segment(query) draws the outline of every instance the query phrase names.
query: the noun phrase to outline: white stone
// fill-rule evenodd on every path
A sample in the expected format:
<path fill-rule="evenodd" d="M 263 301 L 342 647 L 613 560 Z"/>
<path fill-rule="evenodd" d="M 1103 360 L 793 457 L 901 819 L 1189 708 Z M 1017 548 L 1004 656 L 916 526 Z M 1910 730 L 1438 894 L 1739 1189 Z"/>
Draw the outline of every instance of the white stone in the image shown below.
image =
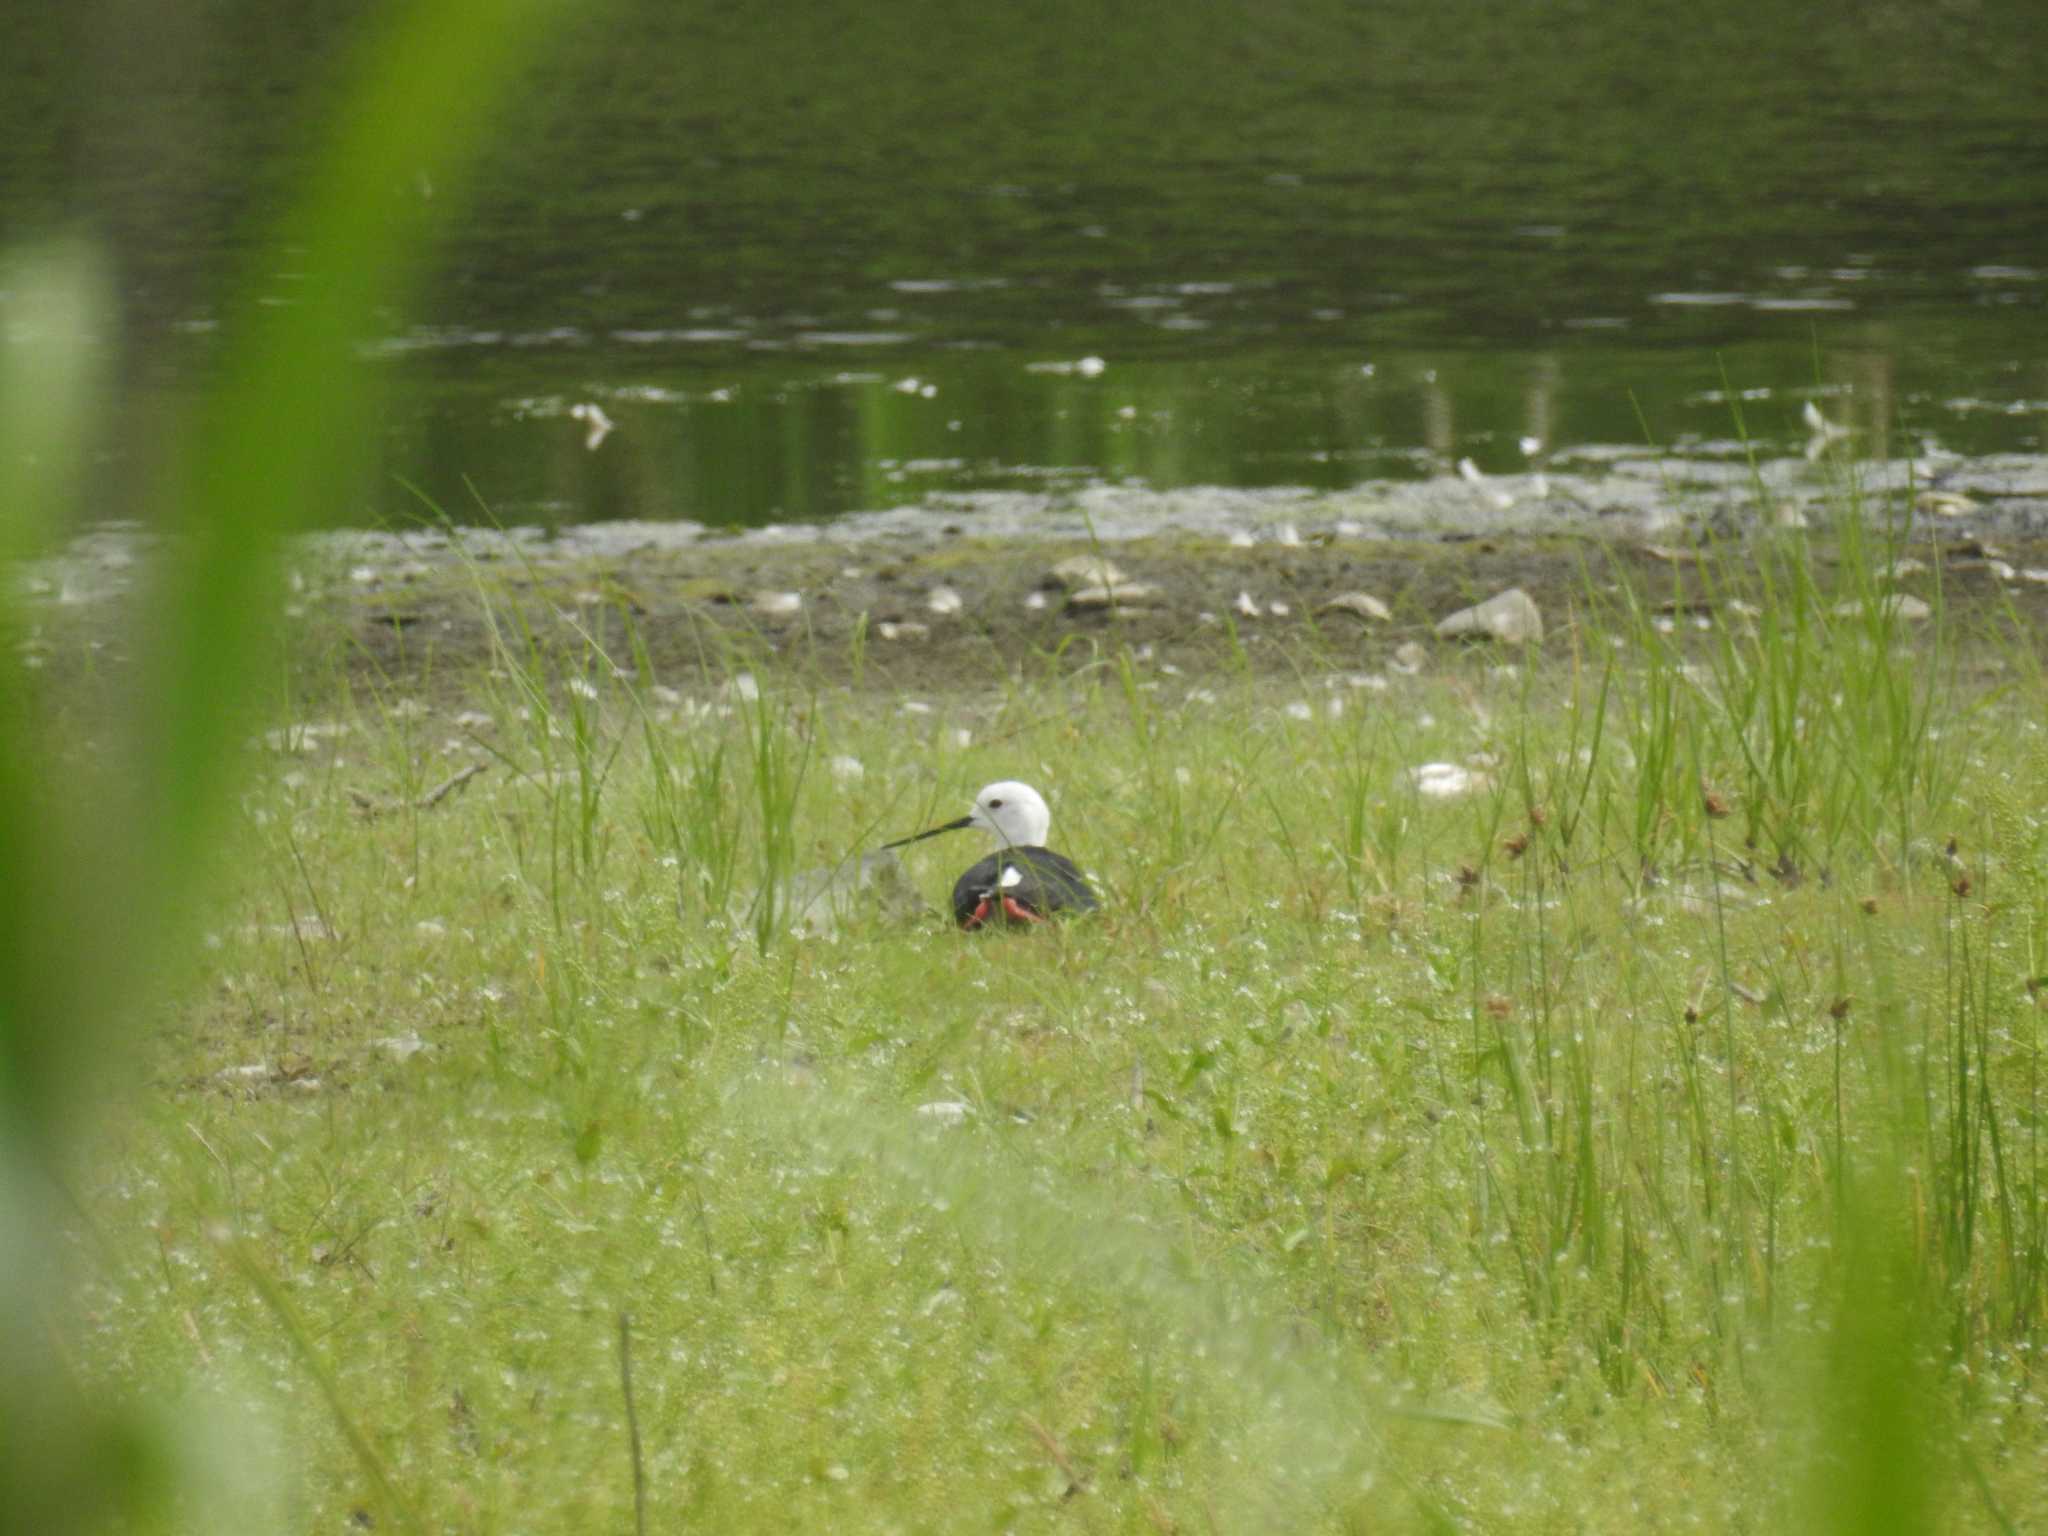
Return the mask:
<path fill-rule="evenodd" d="M 1880 599 L 1874 606 L 1886 618 L 1908 621 L 1922 621 L 1931 618 L 1933 610 L 1927 602 L 1911 594 L 1891 593 Z M 1838 604 L 1834 610 L 1838 617 L 1856 617 L 1864 611 L 1865 605 L 1854 600 L 1848 600 Z"/>
<path fill-rule="evenodd" d="M 1481 776 L 1461 765 L 1444 762 L 1433 762 L 1420 765 L 1408 771 L 1406 776 L 1409 783 L 1418 793 L 1428 798 L 1446 799 L 1464 796 L 1483 782 Z"/>
<path fill-rule="evenodd" d="M 1070 589 L 1098 586 L 1112 587 L 1127 582 L 1130 578 L 1107 558 L 1096 554 L 1084 554 L 1070 557 L 1053 566 L 1049 574 L 1052 581 L 1063 587 Z"/>
<path fill-rule="evenodd" d="M 1459 476 L 1484 495 L 1497 510 L 1506 510 L 1512 506 L 1514 498 L 1509 494 L 1492 487 L 1488 478 L 1470 457 L 1460 459 L 1456 467 Z"/>
<path fill-rule="evenodd" d="M 1517 587 L 1507 589 L 1482 603 L 1453 613 L 1438 623 L 1434 632 L 1441 638 L 1488 638 L 1515 645 L 1540 642 L 1543 637 L 1543 627 L 1539 609 L 1532 598 L 1523 590 Z"/>
<path fill-rule="evenodd" d="M 1977 504 L 1969 495 L 1931 490 L 1920 493 L 1915 502 L 1916 509 L 1923 513 L 1935 516 L 1951 518 L 1966 516 L 1978 510 Z"/>
<path fill-rule="evenodd" d="M 1147 605 L 1160 595 L 1160 589 L 1150 584 L 1134 582 L 1121 582 L 1110 586 L 1089 586 L 1074 591 L 1069 598 L 1069 606 L 1076 608 L 1127 607 Z"/>
<path fill-rule="evenodd" d="M 1376 596 L 1362 591 L 1341 593 L 1321 605 L 1320 612 L 1338 611 L 1351 613 L 1360 619 L 1379 622 L 1391 622 L 1393 616 L 1387 604 Z"/>

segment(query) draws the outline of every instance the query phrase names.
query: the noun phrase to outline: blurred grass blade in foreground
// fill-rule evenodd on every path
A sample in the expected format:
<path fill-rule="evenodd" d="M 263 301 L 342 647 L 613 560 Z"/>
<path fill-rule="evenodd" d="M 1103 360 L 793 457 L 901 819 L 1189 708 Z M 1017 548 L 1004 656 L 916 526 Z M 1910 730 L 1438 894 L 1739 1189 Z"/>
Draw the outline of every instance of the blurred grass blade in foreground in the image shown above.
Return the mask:
<path fill-rule="evenodd" d="M 502 93 L 553 7 L 549 0 L 432 0 L 387 11 L 366 28 L 329 127 L 315 135 L 294 203 L 251 257 L 213 391 L 153 498 L 170 545 L 163 555 L 123 721 L 130 739 L 101 766 L 53 760 L 46 708 L 12 643 L 0 671 L 0 1319 L 0 1503 L 13 1527 L 47 1532 L 166 1523 L 189 1464 L 164 1424 L 140 1406 L 96 1403 L 65 1365 L 70 1313 L 50 1241 L 57 1201 L 51 1176 L 87 1102 L 105 1081 L 117 1025 L 170 955 L 232 788 L 231 752 L 273 655 L 265 643 L 276 615 L 276 557 L 282 535 L 333 514 L 357 456 L 371 383 L 352 351 L 402 293 L 432 210 L 419 188 L 457 186 Z M 92 331 L 110 308 L 92 249 L 58 244 L 18 258 L 0 368 L 0 560 L 29 555 L 78 514 L 76 469 L 100 427 L 95 374 L 111 349 Z M 257 282 L 290 246 L 312 274 L 297 303 L 259 308 Z M 0 593 L 0 633 L 18 640 L 12 573 Z"/>

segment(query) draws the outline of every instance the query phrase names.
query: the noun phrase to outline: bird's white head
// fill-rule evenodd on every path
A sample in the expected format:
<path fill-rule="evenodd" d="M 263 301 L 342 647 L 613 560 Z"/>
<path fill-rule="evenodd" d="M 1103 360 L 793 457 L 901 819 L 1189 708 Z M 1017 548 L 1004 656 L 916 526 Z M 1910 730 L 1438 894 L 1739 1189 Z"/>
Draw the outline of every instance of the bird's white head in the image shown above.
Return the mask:
<path fill-rule="evenodd" d="M 1050 812 L 1044 800 L 1031 786 L 1015 781 L 1002 781 L 985 786 L 976 796 L 973 809 L 968 819 L 970 824 L 988 830 L 1004 845 L 1017 847 L 1044 847 L 1049 834 Z"/>

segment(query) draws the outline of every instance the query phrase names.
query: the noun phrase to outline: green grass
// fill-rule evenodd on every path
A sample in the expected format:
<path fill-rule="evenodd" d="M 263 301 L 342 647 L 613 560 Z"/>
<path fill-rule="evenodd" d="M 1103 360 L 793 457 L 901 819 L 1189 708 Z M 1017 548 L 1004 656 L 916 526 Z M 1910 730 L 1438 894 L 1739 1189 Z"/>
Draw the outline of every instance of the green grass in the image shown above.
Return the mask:
<path fill-rule="evenodd" d="M 715 665 L 658 679 L 574 626 L 504 630 L 497 666 L 436 679 L 446 704 L 422 719 L 374 698 L 320 703 L 346 730 L 257 770 L 191 992 L 151 1010 L 148 1086 L 73 1158 L 71 1178 L 100 1250 L 64 1348 L 91 1391 L 228 1401 L 286 1448 L 248 1505 L 263 1529 L 332 1529 L 357 1510 L 427 1530 L 626 1529 L 635 1494 L 617 1337 L 625 1313 L 651 1529 L 1999 1529 L 2048 1517 L 2036 1351 L 2048 1279 L 2035 978 L 2048 932 L 2040 682 L 2016 650 L 1892 633 L 1814 592 L 1796 614 L 1680 641 L 1620 612 L 1586 621 L 1530 669 L 1458 653 L 1374 693 L 1305 662 L 1298 682 L 1161 678 L 1133 660 L 932 700 L 933 713 L 764 671 L 751 701 Z M 1100 881 L 1107 915 L 1022 939 L 859 921 L 831 940 L 792 940 L 753 892 L 796 868 L 834 864 L 1012 774 L 1049 795 L 1058 844 Z M 1405 770 L 1430 759 L 1483 763 L 1486 786 L 1458 801 L 1419 798 Z M 974 847 L 921 844 L 910 868 L 935 904 Z M 428 810 L 417 797 L 476 760 L 490 770 Z M 1783 548 L 1774 577 L 1809 581 L 1801 548 Z"/>

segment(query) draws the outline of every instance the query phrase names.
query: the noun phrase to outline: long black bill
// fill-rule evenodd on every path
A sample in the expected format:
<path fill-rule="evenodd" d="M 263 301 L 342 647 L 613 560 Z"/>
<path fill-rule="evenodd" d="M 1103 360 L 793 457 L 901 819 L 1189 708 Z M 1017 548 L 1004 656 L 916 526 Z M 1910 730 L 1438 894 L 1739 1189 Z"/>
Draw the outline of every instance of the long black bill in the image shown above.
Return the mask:
<path fill-rule="evenodd" d="M 881 849 L 891 849 L 951 831 L 965 829 L 974 824 L 972 816 L 964 816 L 958 819 L 910 836 L 881 845 Z"/>

